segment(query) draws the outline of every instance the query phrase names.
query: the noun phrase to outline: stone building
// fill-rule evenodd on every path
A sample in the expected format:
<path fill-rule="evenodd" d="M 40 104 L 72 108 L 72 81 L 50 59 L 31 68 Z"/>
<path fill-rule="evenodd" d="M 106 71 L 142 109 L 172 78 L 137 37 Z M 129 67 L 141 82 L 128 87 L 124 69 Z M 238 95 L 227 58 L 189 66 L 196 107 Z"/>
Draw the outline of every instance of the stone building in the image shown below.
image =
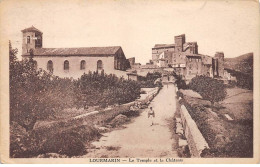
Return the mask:
<path fill-rule="evenodd" d="M 135 65 L 135 57 L 130 57 L 132 58 L 128 58 L 127 61 L 128 61 L 130 66 L 131 66 Z"/>
<path fill-rule="evenodd" d="M 45 70 L 51 72 L 55 75 L 61 77 L 68 77 L 79 78 L 83 73 L 87 73 L 90 71 L 96 71 L 101 72 L 103 69 L 105 73 L 110 74 L 110 73 L 115 74 L 120 77 L 120 76 L 127 77 L 125 70 L 130 67 L 128 62 L 121 47 L 120 46 L 98 47 L 91 47 L 69 48 L 42 48 L 43 37 L 42 39 L 43 33 L 39 30 L 32 26 L 32 27 L 22 30 L 23 36 L 22 53 L 22 57 L 25 58 L 32 56 L 37 63 L 37 68 Z"/>
<path fill-rule="evenodd" d="M 174 72 L 178 75 L 182 75 L 184 79 L 189 80 L 198 75 L 204 75 L 212 77 L 224 77 L 224 52 L 217 52 L 214 57 L 209 56 L 207 55 L 199 54 L 198 50 L 198 46 L 197 42 L 186 42 L 185 33 L 174 37 L 175 44 L 156 44 L 152 50 L 152 59 L 154 63 L 158 67 L 162 67 L 166 68 L 170 67 L 174 69 Z"/>
<path fill-rule="evenodd" d="M 155 64 L 159 63 L 159 55 L 163 52 L 169 52 L 174 51 L 175 46 L 173 45 L 175 44 L 157 44 L 153 47 L 155 48 L 152 48 L 152 60 L 153 64 Z"/>

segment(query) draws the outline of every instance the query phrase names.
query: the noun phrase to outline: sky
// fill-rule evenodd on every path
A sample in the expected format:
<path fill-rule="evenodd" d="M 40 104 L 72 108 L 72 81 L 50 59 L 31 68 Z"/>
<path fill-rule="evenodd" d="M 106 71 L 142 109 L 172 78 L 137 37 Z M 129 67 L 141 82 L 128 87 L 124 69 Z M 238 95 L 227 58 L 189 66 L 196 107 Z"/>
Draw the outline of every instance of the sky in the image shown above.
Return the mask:
<path fill-rule="evenodd" d="M 22 44 L 22 34 L 21 30 L 30 27 L 32 25 L 43 32 L 43 48 L 82 47 L 109 46 L 121 46 L 127 58 L 135 57 L 137 62 L 144 64 L 152 58 L 152 47 L 156 44 L 169 44 L 174 43 L 174 36 L 182 34 L 186 34 L 186 42 L 198 41 L 199 53 L 214 56 L 215 52 L 219 51 L 223 51 L 226 57 L 235 57 L 250 52 L 259 55 L 259 9 L 257 0 L 247 1 L 198 1 L 149 0 L 99 0 L 95 1 L 87 0 L 57 0 L 53 1 L 47 0 L 25 0 L 21 1 L 11 0 L 4 0 L 0 2 L 1 8 L 0 14 L 1 18 L 1 34 L 4 34 L 7 39 L 11 41 L 14 48 L 18 48 L 20 56 Z"/>

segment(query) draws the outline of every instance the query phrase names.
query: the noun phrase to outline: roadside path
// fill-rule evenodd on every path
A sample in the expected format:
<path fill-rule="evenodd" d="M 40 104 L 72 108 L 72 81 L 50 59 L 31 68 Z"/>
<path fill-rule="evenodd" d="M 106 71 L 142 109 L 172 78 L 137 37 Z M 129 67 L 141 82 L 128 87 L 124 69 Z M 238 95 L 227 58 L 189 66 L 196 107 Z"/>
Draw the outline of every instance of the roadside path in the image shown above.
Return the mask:
<path fill-rule="evenodd" d="M 172 138 L 172 133 L 169 127 L 168 120 L 172 119 L 176 108 L 175 96 L 176 96 L 175 90 L 175 86 L 172 84 L 168 85 L 164 85 L 163 89 L 159 93 L 153 100 L 150 104 L 149 107 L 142 112 L 139 117 L 135 118 L 132 123 L 125 125 L 126 128 L 109 132 L 102 135 L 105 135 L 99 139 L 101 140 L 91 143 L 97 147 L 89 150 L 88 149 L 89 153 L 82 157 L 95 158 L 103 158 L 118 157 L 122 158 L 131 157 L 140 157 L 138 158 L 147 157 L 153 158 L 162 157 L 177 157 L 177 151 L 172 149 L 176 142 Z M 154 118 L 155 125 L 150 126 L 150 121 L 147 117 L 147 110 L 151 107 L 153 107 L 155 114 L 155 120 Z"/>

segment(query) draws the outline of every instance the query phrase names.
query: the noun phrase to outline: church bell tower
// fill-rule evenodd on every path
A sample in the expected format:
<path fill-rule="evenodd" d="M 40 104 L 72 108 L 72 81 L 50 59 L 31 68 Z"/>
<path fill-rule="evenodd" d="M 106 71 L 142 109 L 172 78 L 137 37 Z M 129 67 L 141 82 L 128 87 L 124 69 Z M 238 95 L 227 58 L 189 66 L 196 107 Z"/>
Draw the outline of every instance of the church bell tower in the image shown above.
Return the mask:
<path fill-rule="evenodd" d="M 22 50 L 22 54 L 30 53 L 34 51 L 37 48 L 42 48 L 42 35 L 43 33 L 39 30 L 33 26 L 30 27 L 23 30 L 22 31 L 23 35 Z"/>

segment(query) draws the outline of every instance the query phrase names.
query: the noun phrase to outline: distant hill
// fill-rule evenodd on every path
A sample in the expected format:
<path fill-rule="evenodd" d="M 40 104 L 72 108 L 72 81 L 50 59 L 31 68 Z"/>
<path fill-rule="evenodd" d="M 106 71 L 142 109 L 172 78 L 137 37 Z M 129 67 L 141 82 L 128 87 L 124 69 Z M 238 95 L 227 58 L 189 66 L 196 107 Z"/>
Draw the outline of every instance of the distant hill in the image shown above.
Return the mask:
<path fill-rule="evenodd" d="M 225 58 L 224 68 L 233 70 L 247 74 L 253 75 L 253 53 L 249 53 L 233 58 Z"/>

